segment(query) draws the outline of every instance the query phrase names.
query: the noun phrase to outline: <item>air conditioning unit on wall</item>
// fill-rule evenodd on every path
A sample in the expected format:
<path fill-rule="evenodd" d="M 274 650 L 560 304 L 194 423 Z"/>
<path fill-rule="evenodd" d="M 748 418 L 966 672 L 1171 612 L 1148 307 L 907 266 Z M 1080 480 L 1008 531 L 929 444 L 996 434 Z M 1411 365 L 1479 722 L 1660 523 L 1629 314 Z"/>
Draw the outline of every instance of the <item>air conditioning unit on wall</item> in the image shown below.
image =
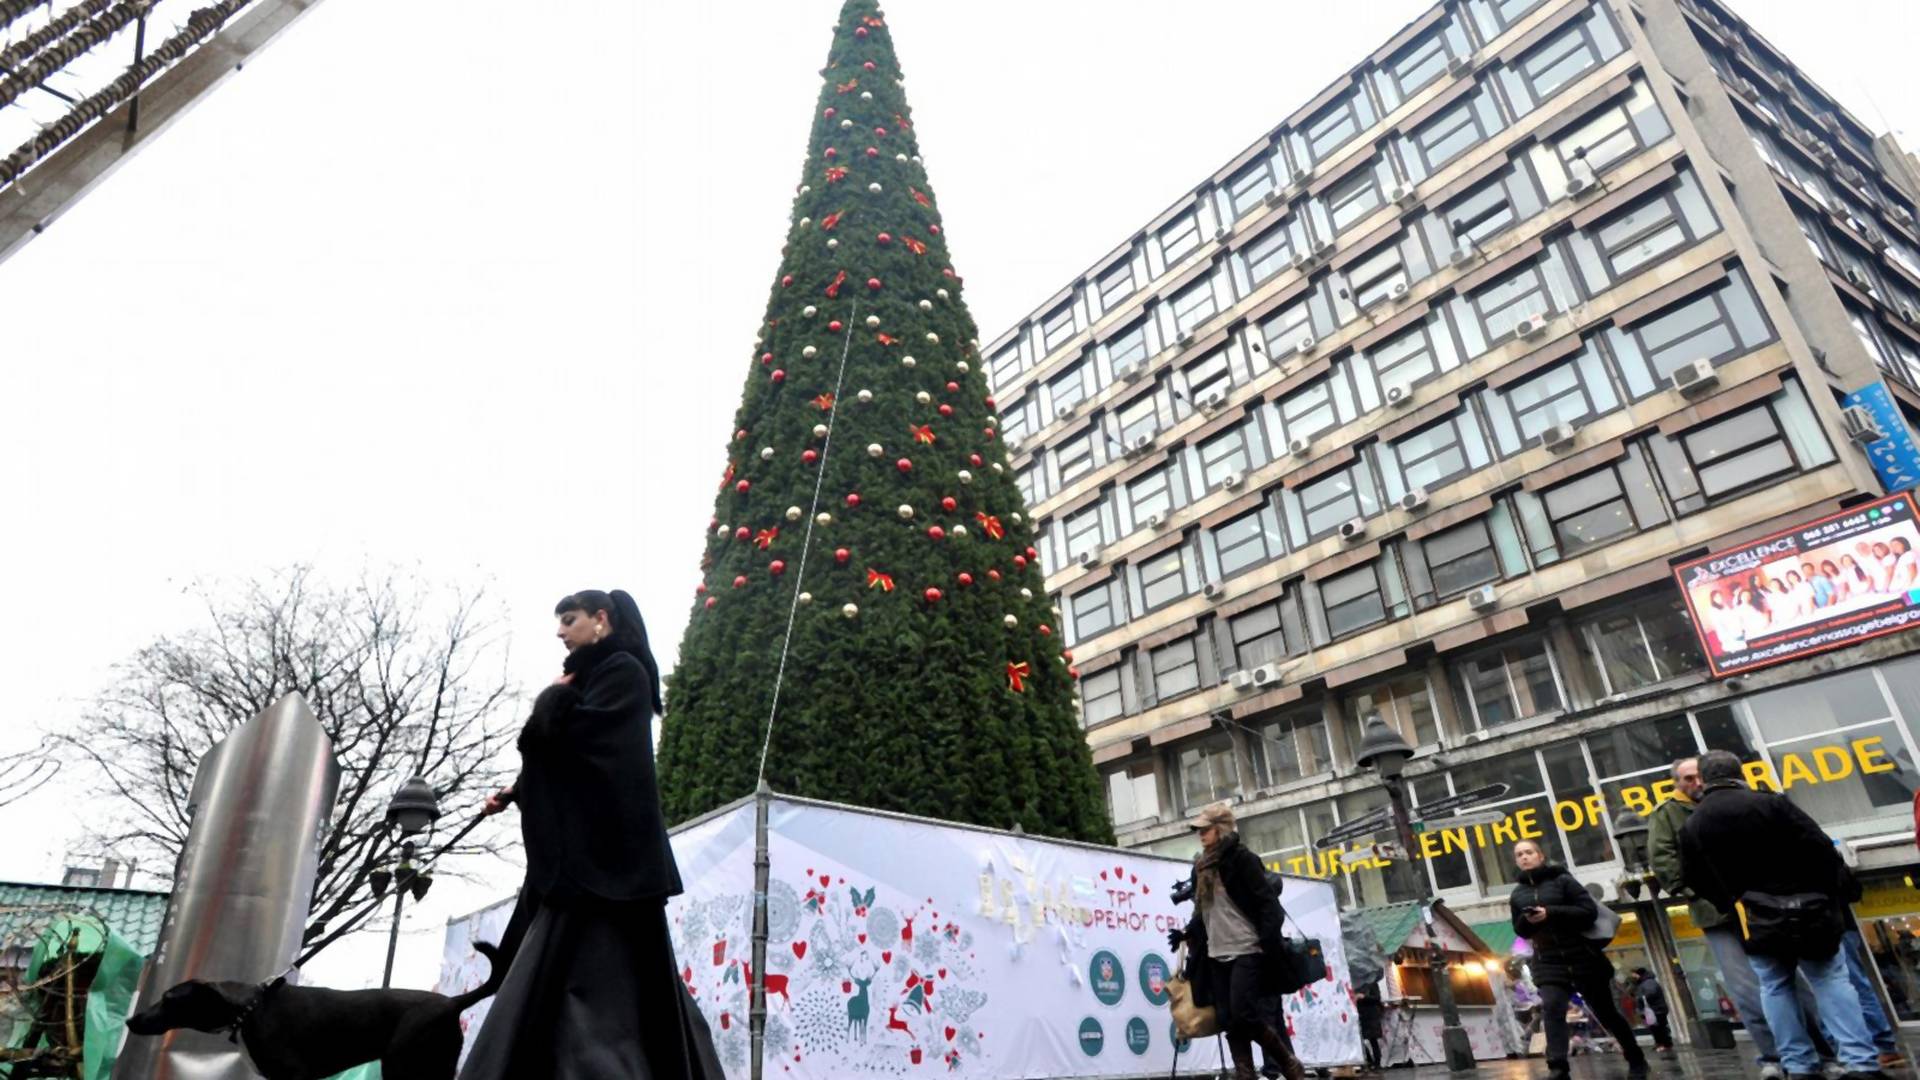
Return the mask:
<path fill-rule="evenodd" d="M 1671 380 L 1673 387 L 1686 395 L 1692 396 L 1707 392 L 1718 385 L 1719 377 L 1712 364 L 1704 359 L 1697 359 L 1681 366 L 1672 373 Z"/>
<path fill-rule="evenodd" d="M 1541 432 L 1541 442 L 1547 449 L 1557 452 L 1571 448 L 1576 440 L 1576 430 L 1571 424 L 1561 423 L 1553 423 Z"/>
<path fill-rule="evenodd" d="M 1862 406 L 1849 406 L 1842 410 L 1843 427 L 1848 438 L 1857 443 L 1865 445 L 1877 442 L 1886 437 L 1886 433 L 1881 430 L 1873 414 Z"/>
<path fill-rule="evenodd" d="M 1418 512 L 1423 510 L 1429 505 L 1430 499 L 1429 494 L 1425 488 L 1416 488 L 1400 497 L 1398 501 L 1399 508 L 1408 512 Z"/>
<path fill-rule="evenodd" d="M 1253 669 L 1252 676 L 1255 686 L 1265 688 L 1279 685 L 1282 680 L 1278 664 L 1268 663 L 1259 666 Z"/>
<path fill-rule="evenodd" d="M 1498 593 L 1493 585 L 1483 585 L 1471 591 L 1468 595 L 1469 604 L 1472 609 L 1478 611 L 1489 611 L 1498 606 Z"/>
<path fill-rule="evenodd" d="M 1361 518 L 1353 518 L 1339 526 L 1338 532 L 1341 538 L 1350 543 L 1363 539 L 1366 533 L 1366 521 Z"/>

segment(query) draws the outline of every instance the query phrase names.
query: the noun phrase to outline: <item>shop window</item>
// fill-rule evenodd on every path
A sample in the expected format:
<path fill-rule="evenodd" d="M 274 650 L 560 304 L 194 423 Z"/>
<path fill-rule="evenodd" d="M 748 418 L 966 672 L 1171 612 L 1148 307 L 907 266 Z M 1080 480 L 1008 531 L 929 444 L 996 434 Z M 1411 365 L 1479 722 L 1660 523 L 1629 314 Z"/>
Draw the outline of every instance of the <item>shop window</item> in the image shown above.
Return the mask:
<path fill-rule="evenodd" d="M 1792 684 L 1751 696 L 1743 700 L 1770 761 L 1770 779 L 1799 807 L 1827 827 L 1885 817 L 1909 824 L 1908 811 L 1920 780 L 1906 730 L 1896 718 L 1870 669 L 1858 669 L 1838 675 Z"/>
<path fill-rule="evenodd" d="M 1421 862 L 1394 858 L 1385 868 L 1347 875 L 1354 890 L 1355 904 L 1368 907 L 1420 899 L 1423 893 L 1418 875 L 1427 872 Z M 1375 787 L 1340 796 L 1335 801 L 1341 821 L 1353 821 L 1385 808 L 1388 800 L 1383 789 Z M 1399 969 L 1403 973 L 1410 970 L 1410 966 Z"/>
<path fill-rule="evenodd" d="M 1562 698 L 1550 654 L 1543 637 L 1531 637 L 1459 660 L 1451 665 L 1459 713 L 1480 731 L 1562 709 Z"/>
<path fill-rule="evenodd" d="M 1602 811 L 1596 813 L 1590 800 L 1602 797 L 1590 771 L 1580 741 L 1561 743 L 1544 748 L 1541 755 L 1555 803 L 1555 824 L 1575 866 L 1590 866 L 1612 861 L 1615 855 L 1608 828 L 1602 820 L 1605 804 L 1602 798 Z M 1562 817 L 1561 805 L 1569 803 L 1578 808 Z"/>
<path fill-rule="evenodd" d="M 1691 623 L 1677 594 L 1663 593 L 1645 600 L 1579 621 L 1574 630 L 1581 646 L 1576 656 L 1591 684 L 1602 697 L 1622 694 L 1702 669 L 1706 665 Z"/>
<path fill-rule="evenodd" d="M 1285 809 L 1262 814 L 1239 821 L 1239 832 L 1243 843 L 1257 854 L 1270 867 L 1285 867 L 1289 859 L 1303 858 L 1307 851 L 1307 837 L 1302 826 L 1298 809 L 1291 807 Z"/>
<path fill-rule="evenodd" d="M 1078 683 L 1082 707 L 1083 725 L 1090 728 L 1123 715 L 1124 709 L 1121 682 L 1124 665 L 1117 665 L 1100 672 L 1085 676 Z"/>
<path fill-rule="evenodd" d="M 1466 791 L 1497 782 L 1509 785 L 1506 799 L 1483 808 L 1503 812 L 1517 834 L 1540 843 L 1551 861 L 1564 864 L 1566 860 L 1554 828 L 1553 801 L 1546 788 L 1534 751 L 1526 750 L 1463 765 L 1450 770 L 1455 790 Z M 1490 889 L 1514 883 L 1518 872 L 1512 860 L 1510 843 L 1471 844 L 1474 863 L 1483 887 Z"/>
<path fill-rule="evenodd" d="M 1109 801 L 1113 824 L 1119 825 L 1156 819 L 1161 814 L 1155 772 L 1151 760 L 1128 764 L 1120 769 L 1106 774 Z"/>
<path fill-rule="evenodd" d="M 1212 802 L 1233 797 L 1240 789 L 1237 765 L 1230 738 L 1224 734 L 1217 734 L 1187 745 L 1176 754 L 1176 775 L 1178 779 L 1183 810 L 1190 813 Z"/>

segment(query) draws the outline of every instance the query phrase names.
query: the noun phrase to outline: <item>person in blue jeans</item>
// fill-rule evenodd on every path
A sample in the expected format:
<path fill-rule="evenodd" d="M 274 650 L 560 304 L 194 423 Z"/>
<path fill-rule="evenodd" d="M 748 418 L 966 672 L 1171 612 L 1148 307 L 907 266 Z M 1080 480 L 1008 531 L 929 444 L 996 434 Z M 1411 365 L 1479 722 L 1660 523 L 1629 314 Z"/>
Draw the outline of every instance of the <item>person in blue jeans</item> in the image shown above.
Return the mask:
<path fill-rule="evenodd" d="M 1859 892 L 1831 840 L 1809 816 L 1780 794 L 1750 790 L 1741 779 L 1741 760 L 1731 752 L 1715 749 L 1700 756 L 1699 770 L 1705 788 L 1698 806 L 1681 830 L 1681 859 L 1685 885 L 1724 914 L 1736 915 L 1748 957 L 1761 985 L 1763 1009 L 1786 1071 L 1795 1077 L 1817 1075 L 1819 1060 L 1797 1004 L 1794 985 L 1796 971 L 1807 979 L 1848 1080 L 1879 1080 L 1885 1076 L 1841 947 L 1848 925 L 1847 905 Z"/>
<path fill-rule="evenodd" d="M 1841 949 L 1847 963 L 1849 978 L 1862 1007 L 1862 1015 L 1874 1043 L 1882 1069 L 1901 1068 L 1907 1063 L 1892 1024 L 1883 1008 L 1868 967 L 1872 963 L 1858 928 L 1850 926 L 1844 936 Z"/>

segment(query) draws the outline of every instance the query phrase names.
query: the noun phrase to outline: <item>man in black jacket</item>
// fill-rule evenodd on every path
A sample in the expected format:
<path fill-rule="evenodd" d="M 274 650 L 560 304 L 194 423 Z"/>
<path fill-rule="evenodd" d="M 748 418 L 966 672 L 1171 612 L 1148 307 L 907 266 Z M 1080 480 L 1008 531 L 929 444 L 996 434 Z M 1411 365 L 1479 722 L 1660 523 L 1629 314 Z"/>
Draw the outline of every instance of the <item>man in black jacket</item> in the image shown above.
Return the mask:
<path fill-rule="evenodd" d="M 1785 1068 L 1795 1077 L 1818 1073 L 1819 1062 L 1794 996 L 1795 970 L 1806 976 L 1849 1080 L 1884 1078 L 1839 946 L 1847 924 L 1846 904 L 1858 897 L 1858 889 L 1831 840 L 1808 815 L 1782 795 L 1750 790 L 1741 779 L 1741 761 L 1731 752 L 1716 749 L 1700 756 L 1700 775 L 1705 787 L 1699 806 L 1681 830 L 1681 866 L 1685 885 L 1721 912 L 1738 918 L 1747 952 L 1761 984 L 1763 1008 Z"/>

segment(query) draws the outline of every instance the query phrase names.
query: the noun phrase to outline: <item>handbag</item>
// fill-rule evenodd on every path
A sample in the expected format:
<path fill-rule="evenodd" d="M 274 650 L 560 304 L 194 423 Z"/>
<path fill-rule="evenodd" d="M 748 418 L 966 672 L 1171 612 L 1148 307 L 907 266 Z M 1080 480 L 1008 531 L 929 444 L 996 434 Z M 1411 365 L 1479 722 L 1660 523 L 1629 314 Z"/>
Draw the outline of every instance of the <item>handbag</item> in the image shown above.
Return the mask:
<path fill-rule="evenodd" d="M 1764 955 L 1823 960 L 1834 954 L 1845 931 L 1843 916 L 1827 895 L 1818 893 L 1772 894 L 1750 890 L 1740 897 L 1736 906 L 1748 952 Z"/>
<path fill-rule="evenodd" d="M 1311 937 L 1289 938 L 1282 933 L 1282 943 L 1285 954 L 1278 989 L 1283 995 L 1292 993 L 1329 976 L 1320 940 Z M 1283 905 L 1281 906 L 1281 921 L 1283 927 L 1287 916 Z"/>
<path fill-rule="evenodd" d="M 1620 915 L 1606 904 L 1596 901 L 1597 912 L 1596 917 L 1592 924 L 1581 932 L 1582 937 L 1599 943 L 1603 945 L 1612 941 L 1617 934 L 1621 923 Z"/>
<path fill-rule="evenodd" d="M 1201 1006 L 1194 1003 L 1191 983 L 1187 975 L 1187 949 L 1182 943 L 1176 962 L 1176 973 L 1168 980 L 1167 990 L 1170 1000 L 1169 1005 L 1176 1031 L 1181 1038 L 1193 1040 L 1218 1034 L 1221 1030 L 1216 1009 L 1212 1006 Z"/>

